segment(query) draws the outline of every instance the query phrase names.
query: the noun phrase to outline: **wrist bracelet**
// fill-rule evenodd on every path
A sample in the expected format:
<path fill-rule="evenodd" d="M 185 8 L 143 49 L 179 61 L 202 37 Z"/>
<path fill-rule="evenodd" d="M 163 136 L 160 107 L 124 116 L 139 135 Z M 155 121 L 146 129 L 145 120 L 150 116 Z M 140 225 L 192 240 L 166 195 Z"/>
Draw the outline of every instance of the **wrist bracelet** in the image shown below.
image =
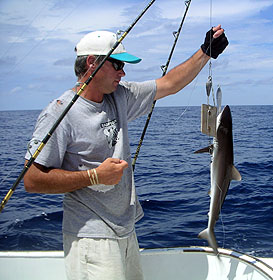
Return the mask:
<path fill-rule="evenodd" d="M 91 177 L 90 170 L 87 170 L 87 173 L 90 180 L 91 185 L 94 185 L 94 183 Z"/>
<path fill-rule="evenodd" d="M 99 183 L 98 176 L 95 168 L 90 171 L 92 171 L 92 175 L 93 181 L 96 182 L 94 183 L 98 185 Z"/>
<path fill-rule="evenodd" d="M 93 169 L 91 169 L 91 174 L 89 169 L 88 171 L 87 169 L 87 173 L 90 180 L 91 185 L 98 185 L 99 183 L 98 176 L 95 168 Z"/>

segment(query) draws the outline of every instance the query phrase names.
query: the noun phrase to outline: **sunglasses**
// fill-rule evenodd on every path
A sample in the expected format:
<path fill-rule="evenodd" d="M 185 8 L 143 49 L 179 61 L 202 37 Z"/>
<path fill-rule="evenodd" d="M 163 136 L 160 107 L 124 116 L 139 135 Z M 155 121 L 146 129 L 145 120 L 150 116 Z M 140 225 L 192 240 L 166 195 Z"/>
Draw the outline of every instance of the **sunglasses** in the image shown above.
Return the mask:
<path fill-rule="evenodd" d="M 108 58 L 107 61 L 111 62 L 112 65 L 116 71 L 122 70 L 125 64 L 124 62 L 111 58 Z"/>

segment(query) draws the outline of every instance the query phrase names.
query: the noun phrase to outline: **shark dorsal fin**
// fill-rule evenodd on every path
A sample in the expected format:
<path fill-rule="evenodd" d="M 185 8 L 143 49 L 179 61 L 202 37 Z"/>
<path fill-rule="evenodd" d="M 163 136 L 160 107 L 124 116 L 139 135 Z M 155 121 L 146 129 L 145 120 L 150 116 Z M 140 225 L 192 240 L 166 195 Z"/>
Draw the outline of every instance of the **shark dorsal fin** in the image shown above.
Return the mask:
<path fill-rule="evenodd" d="M 242 178 L 239 172 L 234 165 L 232 165 L 231 176 L 231 178 L 232 180 L 241 181 Z"/>

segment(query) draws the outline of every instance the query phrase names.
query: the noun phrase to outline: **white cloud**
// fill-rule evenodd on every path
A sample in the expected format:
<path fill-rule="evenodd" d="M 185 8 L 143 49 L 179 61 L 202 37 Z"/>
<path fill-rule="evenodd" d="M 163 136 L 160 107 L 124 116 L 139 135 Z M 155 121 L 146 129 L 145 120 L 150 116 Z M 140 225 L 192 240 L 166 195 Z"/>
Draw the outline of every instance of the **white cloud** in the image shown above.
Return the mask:
<path fill-rule="evenodd" d="M 13 87 L 10 91 L 10 94 L 14 94 L 18 92 L 22 91 L 22 87 L 18 86 L 14 88 Z"/>
<path fill-rule="evenodd" d="M 0 73 L 0 98 L 9 98 L 4 92 L 15 94 L 24 91 L 25 104 L 31 108 L 32 104 L 40 104 L 39 99 L 45 102 L 54 95 L 58 96 L 69 87 L 73 86 L 74 81 L 73 64 L 75 56 L 73 50 L 75 45 L 84 33 L 98 29 L 106 29 L 114 31 L 127 28 L 149 2 L 145 0 L 129 0 L 115 1 L 103 0 L 97 1 L 81 0 L 27 0 L 0 0 Z M 213 60 L 213 74 L 216 82 L 226 85 L 226 91 L 238 91 L 234 103 L 257 102 L 249 99 L 241 98 L 240 92 L 248 92 L 260 91 L 260 87 L 270 95 L 272 85 L 273 39 L 272 35 L 273 25 L 271 17 L 273 1 L 265 0 L 228 0 L 224 1 L 212 1 L 212 26 L 221 22 L 231 43 L 225 52 L 217 61 Z M 165 64 L 174 40 L 172 32 L 177 30 L 185 9 L 184 1 L 176 0 L 157 0 L 150 8 L 124 40 L 124 45 L 128 51 L 144 59 L 139 65 L 126 65 L 127 79 L 138 80 L 156 78 L 161 75 L 160 65 Z M 198 49 L 203 40 L 205 33 L 210 27 L 210 0 L 194 0 L 191 4 L 169 68 L 183 61 Z M 208 69 L 207 66 L 199 75 L 194 91 L 202 91 L 208 75 Z M 179 94 L 169 100 L 177 100 L 174 104 L 179 104 L 181 98 Z M 164 105 L 164 100 L 160 103 Z"/>
<path fill-rule="evenodd" d="M 200 0 L 192 1 L 190 5 L 189 14 L 191 18 L 203 20 L 203 18 L 208 18 L 211 16 L 217 18 L 235 17 L 240 16 L 240 18 L 245 17 L 249 17 L 272 5 L 272 1 L 268 0 L 239 0 L 241 1 L 234 0 L 216 1 Z M 176 0 L 162 1 L 160 3 L 161 10 L 162 12 L 162 16 L 168 18 L 174 18 L 181 17 L 181 11 L 186 8 L 183 5 L 183 1 Z"/>

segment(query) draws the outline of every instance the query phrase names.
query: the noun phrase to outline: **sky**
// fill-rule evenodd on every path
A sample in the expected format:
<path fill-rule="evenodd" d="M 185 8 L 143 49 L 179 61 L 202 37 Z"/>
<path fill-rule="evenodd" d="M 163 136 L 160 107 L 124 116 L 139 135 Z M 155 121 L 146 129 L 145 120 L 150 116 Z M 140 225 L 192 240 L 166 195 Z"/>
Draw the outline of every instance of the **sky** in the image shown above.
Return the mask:
<path fill-rule="evenodd" d="M 74 69 L 75 54 L 74 48 L 83 35 L 94 30 L 106 30 L 114 32 L 127 29 L 151 0 L 127 0 L 117 1 L 99 0 L 0 0 L 0 111 L 41 109 L 68 89 L 74 87 L 76 80 Z M 214 93 L 221 85 L 223 96 L 223 104 L 234 105 L 273 105 L 273 0 L 227 0 L 223 1 L 203 0 L 192 0 L 168 70 L 188 59 L 198 49 L 204 40 L 206 32 L 213 26 L 221 24 L 229 41 L 229 47 L 215 60 L 211 58 L 211 69 Z M 165 65 L 174 41 L 173 31 L 177 31 L 186 7 L 184 1 L 176 0 L 156 0 L 123 41 L 126 50 L 142 59 L 141 63 L 134 65 L 126 64 L 125 68 L 126 76 L 122 79 L 132 81 L 141 81 L 159 78 L 162 74 L 161 66 Z M 178 93 L 158 101 L 156 106 L 197 106 L 208 102 L 205 87 L 210 71 L 208 63 L 193 82 Z"/>

